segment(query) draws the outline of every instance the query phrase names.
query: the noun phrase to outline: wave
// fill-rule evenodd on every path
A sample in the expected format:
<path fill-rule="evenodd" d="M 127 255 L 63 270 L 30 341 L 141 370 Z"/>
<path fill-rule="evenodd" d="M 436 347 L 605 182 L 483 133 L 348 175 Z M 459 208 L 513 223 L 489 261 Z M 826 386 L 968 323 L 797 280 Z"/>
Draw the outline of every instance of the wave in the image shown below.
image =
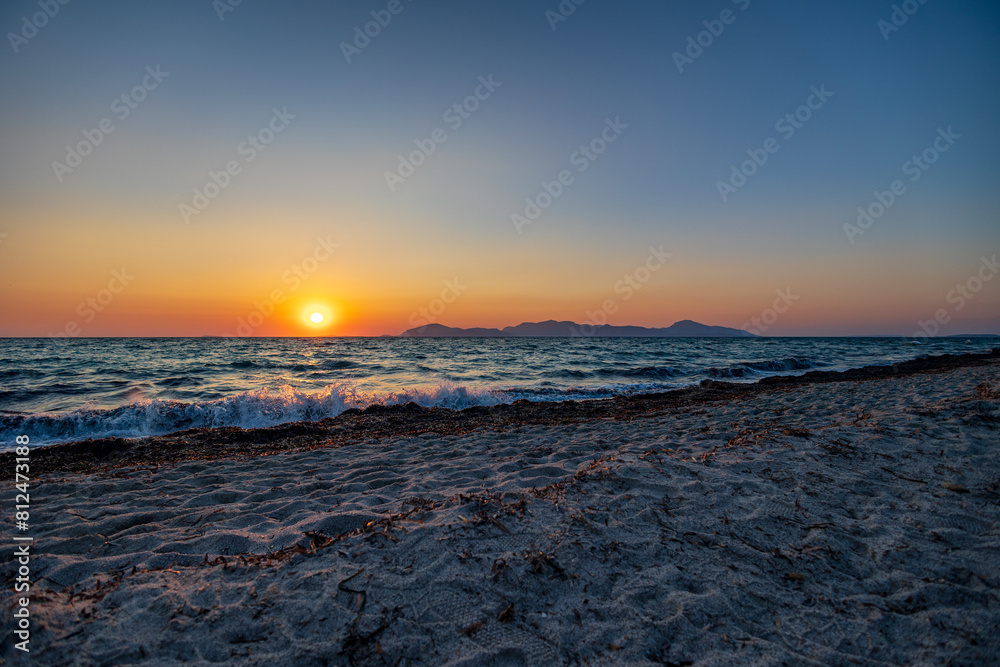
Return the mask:
<path fill-rule="evenodd" d="M 379 392 L 364 390 L 349 382 L 331 384 L 318 391 L 305 391 L 289 385 L 191 401 L 144 397 L 137 387 L 131 386 L 113 397 L 128 402 L 117 408 L 86 407 L 63 413 L 0 413 L 0 442 L 11 443 L 17 435 L 28 435 L 34 444 L 47 444 L 105 437 L 136 437 L 155 436 L 188 429 L 229 427 L 260 428 L 296 421 L 315 421 L 336 416 L 349 409 L 362 409 L 372 405 L 395 405 L 413 402 L 427 408 L 439 407 L 460 410 L 468 407 L 497 405 L 523 398 L 534 400 L 580 400 L 659 391 L 683 385 L 692 372 L 669 366 L 640 366 L 621 368 L 604 367 L 592 372 L 575 369 L 562 369 L 553 374 L 562 378 L 577 379 L 601 376 L 612 382 L 597 386 L 537 385 L 491 389 L 473 388 L 450 381 L 424 387 Z M 743 363 L 723 368 L 710 368 L 704 373 L 712 378 L 731 379 L 815 368 L 828 364 L 800 357 Z M 177 389 L 199 384 L 198 379 L 186 374 L 158 380 L 157 386 Z M 46 393 L 74 393 L 78 388 L 48 384 Z"/>
<path fill-rule="evenodd" d="M 694 382 L 667 383 L 654 381 L 641 383 L 613 383 L 594 386 L 545 386 L 545 382 L 540 386 L 510 388 L 505 392 L 510 400 L 523 399 L 542 401 L 557 401 L 598 399 L 660 392 L 683 387 Z"/>
<path fill-rule="evenodd" d="M 566 379 L 580 379 L 596 377 L 610 378 L 608 377 L 652 379 L 672 378 L 687 374 L 684 370 L 675 367 L 647 366 L 646 367 L 622 368 L 605 367 L 591 371 L 569 368 L 564 368 L 553 372 L 554 377 Z"/>
<path fill-rule="evenodd" d="M 567 379 L 583 379 L 592 376 L 589 372 L 577 369 L 561 369 L 552 373 L 555 377 Z"/>
<path fill-rule="evenodd" d="M 551 401 L 578 400 L 597 398 L 605 398 L 617 395 L 621 391 L 611 386 L 591 387 L 582 387 L 572 386 L 568 387 L 538 386 L 536 387 L 526 387 L 510 388 L 507 393 L 511 400 L 521 399 Z"/>
<path fill-rule="evenodd" d="M 685 374 L 684 370 L 674 367 L 647 366 L 643 367 L 620 369 L 611 369 L 605 368 L 598 371 L 598 375 L 640 378 L 674 378 Z"/>
<path fill-rule="evenodd" d="M 34 378 L 45 377 L 47 374 L 36 369 L 24 368 L 0 368 L 0 378 L 6 379 L 21 378 Z"/>
<path fill-rule="evenodd" d="M 742 363 L 722 368 L 714 367 L 706 369 L 705 374 L 710 377 L 719 379 L 732 378 L 741 378 L 759 376 L 770 373 L 777 373 L 791 371 L 801 371 L 824 367 L 830 365 L 825 362 L 801 357 L 790 357 L 784 359 Z"/>
<path fill-rule="evenodd" d="M 200 384 L 203 379 L 191 376 L 182 376 L 180 377 L 171 377 L 155 381 L 156 386 L 171 388 L 186 387 Z"/>
<path fill-rule="evenodd" d="M 361 364 L 354 361 L 343 359 L 334 359 L 321 362 L 317 367 L 322 370 L 337 370 L 359 368 Z"/>
<path fill-rule="evenodd" d="M 228 427 L 259 428 L 297 421 L 314 421 L 335 416 L 351 408 L 363 408 L 373 405 L 393 405 L 413 402 L 425 407 L 442 407 L 454 409 L 494 405 L 508 401 L 512 398 L 500 392 L 468 388 L 448 382 L 429 387 L 395 392 L 364 392 L 345 384 L 330 385 L 316 393 L 307 393 L 285 384 L 276 390 L 250 391 L 210 401 L 186 402 L 156 399 L 136 401 L 114 409 L 84 408 L 62 414 L 0 414 L 0 442 L 13 442 L 16 435 L 29 435 L 33 444 L 47 444 L 105 437 L 139 437 L 159 435 L 187 429 Z"/>

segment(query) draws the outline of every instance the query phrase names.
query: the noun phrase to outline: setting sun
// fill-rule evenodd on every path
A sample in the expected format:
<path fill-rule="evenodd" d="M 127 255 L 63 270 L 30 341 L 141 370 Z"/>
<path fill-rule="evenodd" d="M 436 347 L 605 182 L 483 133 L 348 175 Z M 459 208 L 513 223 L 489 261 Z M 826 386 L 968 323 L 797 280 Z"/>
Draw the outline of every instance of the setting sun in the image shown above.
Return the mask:
<path fill-rule="evenodd" d="M 305 324 L 307 328 L 315 330 L 326 330 L 336 322 L 339 318 L 335 315 L 335 311 L 328 305 L 320 301 L 313 301 L 304 305 L 300 312 L 301 321 Z"/>

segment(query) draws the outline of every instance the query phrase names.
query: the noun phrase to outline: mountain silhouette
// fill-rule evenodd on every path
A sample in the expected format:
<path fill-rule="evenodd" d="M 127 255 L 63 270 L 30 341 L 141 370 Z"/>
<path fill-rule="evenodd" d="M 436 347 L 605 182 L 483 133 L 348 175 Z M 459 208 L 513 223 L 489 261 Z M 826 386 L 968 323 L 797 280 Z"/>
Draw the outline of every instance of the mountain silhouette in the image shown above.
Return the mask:
<path fill-rule="evenodd" d="M 622 326 L 581 324 L 569 321 L 548 320 L 543 322 L 526 322 L 500 330 L 495 328 L 456 328 L 435 323 L 407 330 L 400 334 L 401 337 L 744 337 L 748 338 L 756 336 L 743 330 L 725 327 L 706 325 L 689 320 L 682 320 L 668 327 L 656 328 L 637 326 Z"/>

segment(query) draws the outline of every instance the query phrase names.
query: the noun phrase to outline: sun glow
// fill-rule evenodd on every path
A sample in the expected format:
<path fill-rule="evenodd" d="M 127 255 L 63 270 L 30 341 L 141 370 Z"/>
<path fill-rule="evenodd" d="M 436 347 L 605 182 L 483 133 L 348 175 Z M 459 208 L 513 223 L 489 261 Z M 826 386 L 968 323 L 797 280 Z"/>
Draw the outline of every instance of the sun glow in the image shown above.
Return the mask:
<path fill-rule="evenodd" d="M 314 330 L 325 329 L 334 323 L 335 319 L 335 315 L 331 307 L 323 303 L 317 302 L 313 302 L 306 305 L 301 311 L 301 316 L 302 320 L 307 327 Z"/>

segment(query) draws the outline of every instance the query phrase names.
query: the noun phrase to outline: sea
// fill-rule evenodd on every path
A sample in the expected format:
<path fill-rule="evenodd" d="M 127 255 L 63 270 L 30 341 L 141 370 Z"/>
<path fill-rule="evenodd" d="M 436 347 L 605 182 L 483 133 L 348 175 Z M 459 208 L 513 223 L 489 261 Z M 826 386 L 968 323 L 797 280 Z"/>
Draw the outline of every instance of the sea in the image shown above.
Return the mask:
<path fill-rule="evenodd" d="M 347 409 L 414 402 L 422 406 L 458 409 L 507 403 L 520 399 L 536 401 L 584 400 L 671 390 L 709 379 L 750 383 L 766 376 L 803 374 L 811 370 L 842 370 L 948 353 L 984 352 L 1000 345 L 998 338 L 348 338 L 180 338 L 0 339 L 0 451 L 12 449 L 17 435 L 28 435 L 32 446 L 103 437 L 143 437 L 199 427 L 260 427 L 336 416 Z"/>

